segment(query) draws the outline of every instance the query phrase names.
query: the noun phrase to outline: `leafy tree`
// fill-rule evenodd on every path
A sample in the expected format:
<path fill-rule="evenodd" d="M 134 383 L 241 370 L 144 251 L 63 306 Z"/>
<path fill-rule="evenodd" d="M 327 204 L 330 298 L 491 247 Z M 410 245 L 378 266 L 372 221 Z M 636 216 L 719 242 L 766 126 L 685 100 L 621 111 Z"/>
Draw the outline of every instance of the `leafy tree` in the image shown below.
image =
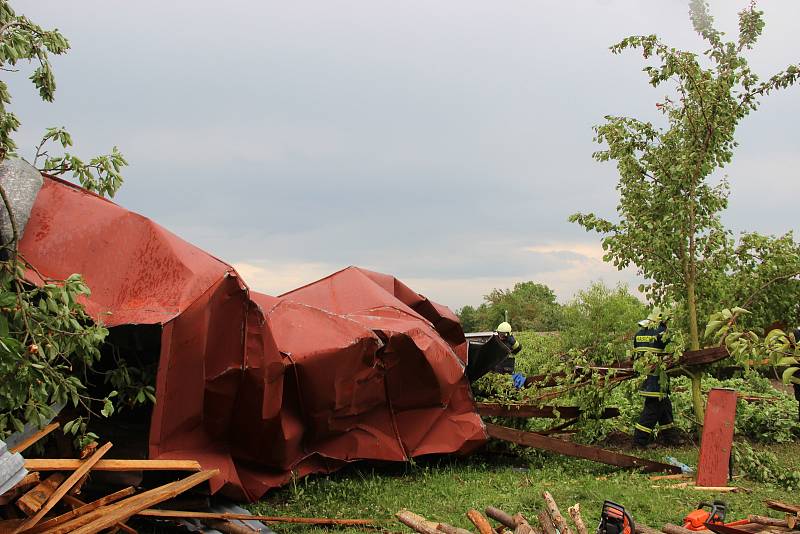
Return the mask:
<path fill-rule="evenodd" d="M 476 309 L 469 305 L 465 305 L 456 312 L 461 323 L 462 328 L 464 332 L 474 332 L 479 330 L 480 326 L 480 318 Z"/>
<path fill-rule="evenodd" d="M 489 310 L 488 319 L 491 329 L 504 320 L 507 312 L 508 319 L 516 330 L 548 331 L 557 328 L 559 319 L 560 307 L 556 300 L 555 294 L 550 288 L 543 284 L 528 281 L 515 284 L 512 290 L 493 289 L 485 298 Z"/>
<path fill-rule="evenodd" d="M 135 403 L 141 391 L 141 402 L 152 399 L 152 387 L 139 384 L 133 397 L 118 395 L 114 390 L 104 399 L 93 399 L 88 394 L 86 376 L 100 357 L 100 348 L 108 333 L 103 326 L 92 321 L 80 303 L 81 298 L 89 295 L 89 289 L 77 273 L 64 280 L 53 280 L 43 276 L 18 253 L 19 233 L 8 196 L 0 185 L 0 196 L 10 220 L 13 234 L 9 242 L 1 244 L 6 259 L 0 262 L 0 410 L 0 438 L 14 430 L 21 430 L 24 422 L 41 423 L 52 416 L 52 404 L 71 402 L 80 415 L 64 425 L 65 432 L 74 435 L 79 443 L 95 438 L 86 428 L 88 416 L 98 407 L 103 416 L 109 416 L 119 405 Z M 55 94 L 55 78 L 49 60 L 50 54 L 64 54 L 69 48 L 69 42 L 56 30 L 46 30 L 14 12 L 6 0 L 0 0 L 0 69 L 18 73 L 19 65 L 35 64 L 30 78 L 43 100 L 52 101 Z M 49 128 L 37 148 L 34 163 L 44 157 L 43 169 L 53 174 L 71 174 L 81 185 L 102 195 L 113 196 L 122 183 L 120 168 L 128 164 L 115 146 L 110 155 L 91 158 L 87 164 L 74 154 L 50 155 L 44 147 L 49 144 L 71 147 L 72 139 L 63 128 Z M 13 136 L 20 124 L 19 119 L 7 109 L 12 100 L 6 83 L 0 80 L 0 161 L 17 155 Z M 25 280 L 26 269 L 40 279 L 40 285 L 32 285 Z M 118 381 L 113 385 L 120 389 L 132 385 Z"/>
<path fill-rule="evenodd" d="M 601 282 L 595 282 L 589 288 L 579 291 L 573 300 L 563 306 L 561 336 L 563 350 L 592 348 L 594 353 L 600 355 L 598 363 L 609 363 L 614 360 L 620 361 L 624 359 L 627 351 L 631 345 L 631 334 L 637 328 L 635 323 L 647 316 L 648 310 L 643 302 L 631 294 L 627 286 L 621 284 L 612 289 Z"/>
<path fill-rule="evenodd" d="M 740 315 L 738 320 L 742 327 L 762 330 L 772 324 L 794 327 L 800 320 L 800 244 L 794 241 L 793 234 L 790 232 L 780 237 L 766 236 L 756 233 L 744 234 L 731 257 L 731 264 L 724 282 L 721 287 L 721 296 L 717 299 L 711 299 L 704 306 L 708 315 L 719 309 L 740 306 L 747 309 L 749 313 Z"/>
<path fill-rule="evenodd" d="M 540 331 L 556 330 L 559 326 L 560 316 L 560 306 L 556 301 L 555 293 L 544 284 L 529 281 L 516 283 L 512 289 L 493 289 L 489 294 L 484 296 L 485 302 L 476 308 L 466 305 L 457 312 L 461 321 L 464 331 L 489 331 L 508 318 L 515 331 L 529 330 Z"/>
<path fill-rule="evenodd" d="M 699 349 L 698 304 L 722 282 L 732 245 L 730 233 L 722 225 L 719 214 L 727 205 L 729 188 L 726 179 L 714 179 L 716 171 L 731 161 L 736 143 L 734 135 L 739 122 L 758 107 L 760 97 L 796 83 L 800 70 L 795 64 L 763 81 L 748 66 L 744 52 L 753 47 L 763 31 L 763 13 L 752 3 L 739 13 L 739 32 L 736 41 L 726 41 L 723 33 L 716 30 L 706 2 L 702 0 L 691 0 L 690 17 L 694 28 L 709 47 L 700 55 L 670 47 L 654 35 L 630 36 L 610 48 L 616 55 L 630 49 L 639 50 L 650 63 L 643 69 L 653 87 L 669 86 L 670 94 L 655 105 L 665 119 L 662 126 L 631 117 L 607 116 L 605 124 L 595 127 L 596 141 L 607 146 L 593 155 L 597 161 L 615 161 L 620 177 L 617 187 L 620 197 L 617 213 L 619 221 L 613 222 L 589 213 L 572 215 L 570 220 L 601 234 L 606 259 L 621 269 L 633 264 L 649 282 L 641 288 L 656 303 L 679 302 L 684 309 L 689 333 L 689 349 Z M 704 418 L 699 374 L 692 377 L 695 413 L 700 422 Z"/>

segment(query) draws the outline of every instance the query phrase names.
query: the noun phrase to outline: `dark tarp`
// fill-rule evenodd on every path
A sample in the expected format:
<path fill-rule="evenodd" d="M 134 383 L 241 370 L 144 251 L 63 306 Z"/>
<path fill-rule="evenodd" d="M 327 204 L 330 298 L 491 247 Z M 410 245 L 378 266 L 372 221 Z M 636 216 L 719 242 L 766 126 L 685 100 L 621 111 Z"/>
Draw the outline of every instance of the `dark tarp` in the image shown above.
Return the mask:
<path fill-rule="evenodd" d="M 450 310 L 426 299 L 390 276 L 351 267 L 279 298 L 251 293 L 232 267 L 186 242 L 151 221 L 69 183 L 47 176 L 35 202 L 19 251 L 39 271 L 28 273 L 32 282 L 42 282 L 38 275 L 61 280 L 79 271 L 93 292 L 85 302 L 88 313 L 107 325 L 162 324 L 161 348 L 156 387 L 157 402 L 151 420 L 149 454 L 151 458 L 191 458 L 222 473 L 211 481 L 212 489 L 239 499 L 253 500 L 296 475 L 330 471 L 357 459 L 400 460 L 427 453 L 468 452 L 486 440 L 485 430 L 475 411 L 463 370 L 467 347 L 458 320 Z"/>

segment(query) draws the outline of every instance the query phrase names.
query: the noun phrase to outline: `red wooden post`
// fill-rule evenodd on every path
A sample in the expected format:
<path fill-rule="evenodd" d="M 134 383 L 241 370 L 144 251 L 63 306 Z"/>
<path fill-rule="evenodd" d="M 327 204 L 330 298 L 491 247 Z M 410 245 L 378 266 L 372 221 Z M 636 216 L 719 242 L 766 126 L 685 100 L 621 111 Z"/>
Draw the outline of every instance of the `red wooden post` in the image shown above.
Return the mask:
<path fill-rule="evenodd" d="M 701 443 L 696 486 L 726 486 L 728 482 L 729 466 L 734 430 L 737 396 L 735 391 L 731 389 L 713 389 L 709 392 Z"/>

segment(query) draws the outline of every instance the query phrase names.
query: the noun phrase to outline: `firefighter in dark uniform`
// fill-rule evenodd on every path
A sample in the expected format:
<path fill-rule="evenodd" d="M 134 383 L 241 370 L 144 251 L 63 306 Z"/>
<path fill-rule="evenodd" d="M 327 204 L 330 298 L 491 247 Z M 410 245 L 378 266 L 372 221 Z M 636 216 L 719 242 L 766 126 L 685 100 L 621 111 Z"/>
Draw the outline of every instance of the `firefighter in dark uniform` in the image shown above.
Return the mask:
<path fill-rule="evenodd" d="M 658 429 L 659 438 L 666 443 L 674 445 L 677 441 L 677 434 L 674 428 L 672 404 L 669 395 L 669 379 L 663 372 L 663 367 L 659 364 L 646 379 L 640 388 L 639 395 L 644 398 L 644 407 L 639 419 L 635 426 L 633 441 L 636 446 L 645 447 L 651 442 L 654 432 Z M 633 353 L 634 358 L 650 354 L 658 355 L 660 361 L 667 354 L 665 350 L 668 340 L 666 318 L 657 307 L 647 319 L 639 322 L 640 329 L 636 332 L 633 342 Z"/>
<path fill-rule="evenodd" d="M 517 355 L 522 349 L 520 342 L 516 340 L 512 333 L 512 328 L 509 322 L 504 321 L 498 325 L 495 331 L 501 341 L 509 350 L 510 355 Z M 525 376 L 521 373 L 514 373 L 512 376 L 512 380 L 515 387 L 519 389 L 524 386 Z M 502 361 L 499 365 L 500 366 L 504 365 Z"/>

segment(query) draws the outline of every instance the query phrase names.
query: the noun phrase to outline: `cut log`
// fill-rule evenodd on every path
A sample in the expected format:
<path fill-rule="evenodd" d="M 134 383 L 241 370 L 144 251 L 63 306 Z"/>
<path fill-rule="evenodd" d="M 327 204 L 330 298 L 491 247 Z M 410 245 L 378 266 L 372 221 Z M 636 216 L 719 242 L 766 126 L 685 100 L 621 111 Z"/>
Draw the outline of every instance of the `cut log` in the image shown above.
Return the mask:
<path fill-rule="evenodd" d="M 343 519 L 275 516 L 227 513 L 219 513 L 195 511 L 167 510 L 157 509 L 145 509 L 135 515 L 147 517 L 198 519 L 250 520 L 265 522 L 282 523 L 293 523 L 323 526 L 362 526 L 366 527 L 377 526 L 376 521 L 364 519 Z"/>
<path fill-rule="evenodd" d="M 465 529 L 458 527 L 453 526 L 445 523 L 439 523 L 436 529 L 447 534 L 473 534 L 473 533 Z"/>
<path fill-rule="evenodd" d="M 559 534 L 556 530 L 548 513 L 544 511 L 538 512 L 538 519 L 544 533 L 545 534 Z"/>
<path fill-rule="evenodd" d="M 582 516 L 580 512 L 580 504 L 576 502 L 576 504 L 568 509 L 568 513 L 569 513 L 575 525 L 578 534 L 588 534 L 588 530 L 583 520 Z"/>
<path fill-rule="evenodd" d="M 108 495 L 68 512 L 44 522 L 25 532 L 25 534 L 36 534 L 41 532 L 45 532 L 49 529 L 64 523 L 74 518 L 92 511 L 98 508 L 112 503 L 136 493 L 132 486 Z"/>
<path fill-rule="evenodd" d="M 422 534 L 439 534 L 438 524 L 427 520 L 425 518 L 407 510 L 401 510 L 394 515 L 399 521 L 413 530 Z"/>
<path fill-rule="evenodd" d="M 680 471 L 679 467 L 606 450 L 601 448 L 578 444 L 540 435 L 532 432 L 527 432 L 486 423 L 486 428 L 488 435 L 493 438 L 511 442 L 522 445 L 554 452 L 568 456 L 576 457 L 616 466 L 630 468 L 640 468 L 645 472 L 652 472 L 663 471 L 675 473 Z"/>
<path fill-rule="evenodd" d="M 669 534 L 692 534 L 692 531 L 683 527 L 667 523 L 662 528 L 662 532 Z"/>
<path fill-rule="evenodd" d="M 199 472 L 188 477 L 130 497 L 116 503 L 101 507 L 93 511 L 73 519 L 52 530 L 47 534 L 62 534 L 70 532 L 77 534 L 94 534 L 126 520 L 130 517 L 149 507 L 174 497 L 208 480 L 219 473 L 218 469 Z"/>
<path fill-rule="evenodd" d="M 60 473 L 54 473 L 37 485 L 16 501 L 16 506 L 24 513 L 28 516 L 32 516 L 37 513 L 48 499 L 65 480 L 65 476 Z"/>
<path fill-rule="evenodd" d="M 789 528 L 788 520 L 783 519 L 779 519 L 773 518 L 757 515 L 748 515 L 748 519 L 751 523 L 755 523 L 765 525 L 778 527 Z"/>
<path fill-rule="evenodd" d="M 494 534 L 491 526 L 488 521 L 479 511 L 474 509 L 470 509 L 466 514 L 469 519 L 478 530 L 480 534 Z"/>
<path fill-rule="evenodd" d="M 193 460 L 131 460 L 107 459 L 100 461 L 93 467 L 92 471 L 159 471 L 164 470 L 187 471 L 200 471 L 201 467 L 197 461 Z M 79 468 L 83 461 L 75 459 L 25 459 L 25 468 L 31 471 L 73 471 Z"/>
<path fill-rule="evenodd" d="M 772 509 L 779 511 L 800 515 L 800 504 L 791 504 L 780 501 L 774 500 L 764 500 L 766 506 Z"/>
<path fill-rule="evenodd" d="M 550 493 L 545 490 L 542 494 L 544 499 L 549 513 L 556 527 L 561 534 L 574 534 L 572 530 L 567 523 L 560 511 L 557 504 Z"/>
<path fill-rule="evenodd" d="M 61 425 L 58 423 L 51 423 L 10 449 L 8 450 L 13 453 L 20 453 L 24 451 L 57 428 Z"/>
<path fill-rule="evenodd" d="M 18 530 L 24 530 L 29 529 L 36 525 L 67 493 L 102 457 L 112 446 L 112 442 L 108 442 L 100 448 L 86 460 L 81 463 L 83 464 L 69 476 L 48 499 L 46 503 L 42 506 L 36 514 L 20 526 Z"/>
<path fill-rule="evenodd" d="M 516 525 L 512 516 L 501 510 L 497 508 L 493 507 L 486 507 L 485 514 L 489 517 L 497 521 L 503 525 L 509 528 L 515 528 Z"/>
<path fill-rule="evenodd" d="M 515 524 L 514 534 L 535 534 L 535 530 L 521 513 L 518 513 L 513 516 L 513 520 Z"/>
<path fill-rule="evenodd" d="M 662 534 L 661 532 L 646 525 L 642 524 L 638 522 L 635 522 L 636 534 Z"/>

